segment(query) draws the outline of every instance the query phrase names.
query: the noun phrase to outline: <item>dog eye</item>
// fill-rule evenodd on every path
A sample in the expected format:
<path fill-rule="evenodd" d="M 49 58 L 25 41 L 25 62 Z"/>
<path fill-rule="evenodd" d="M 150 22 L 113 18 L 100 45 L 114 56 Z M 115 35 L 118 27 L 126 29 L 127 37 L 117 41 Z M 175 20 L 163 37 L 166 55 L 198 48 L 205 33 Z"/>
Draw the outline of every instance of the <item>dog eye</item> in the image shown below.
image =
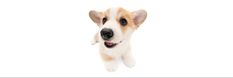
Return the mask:
<path fill-rule="evenodd" d="M 104 25 L 107 20 L 107 18 L 105 16 L 102 20 L 102 22 Z"/>
<path fill-rule="evenodd" d="M 119 21 L 122 26 L 128 25 L 127 24 L 127 20 L 124 18 L 120 18 L 120 21 Z"/>

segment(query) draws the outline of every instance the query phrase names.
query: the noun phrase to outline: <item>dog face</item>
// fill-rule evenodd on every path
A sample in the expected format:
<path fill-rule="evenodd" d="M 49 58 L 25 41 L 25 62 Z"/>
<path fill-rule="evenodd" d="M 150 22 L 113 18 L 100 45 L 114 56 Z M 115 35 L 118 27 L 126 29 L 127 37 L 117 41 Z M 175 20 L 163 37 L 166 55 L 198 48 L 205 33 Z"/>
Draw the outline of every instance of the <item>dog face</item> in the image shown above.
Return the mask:
<path fill-rule="evenodd" d="M 98 33 L 98 40 L 101 44 L 102 42 L 106 48 L 113 48 L 118 46 L 116 45 L 122 44 L 126 42 L 130 39 L 130 37 L 134 30 L 138 28 L 140 24 L 142 24 L 146 18 L 147 14 L 146 11 L 142 10 L 134 11 L 135 12 L 130 12 L 122 8 L 112 8 L 110 9 L 109 9 L 104 12 L 99 12 L 92 10 L 89 12 L 89 16 L 95 24 L 96 23 L 100 28 L 100 29 Z"/>

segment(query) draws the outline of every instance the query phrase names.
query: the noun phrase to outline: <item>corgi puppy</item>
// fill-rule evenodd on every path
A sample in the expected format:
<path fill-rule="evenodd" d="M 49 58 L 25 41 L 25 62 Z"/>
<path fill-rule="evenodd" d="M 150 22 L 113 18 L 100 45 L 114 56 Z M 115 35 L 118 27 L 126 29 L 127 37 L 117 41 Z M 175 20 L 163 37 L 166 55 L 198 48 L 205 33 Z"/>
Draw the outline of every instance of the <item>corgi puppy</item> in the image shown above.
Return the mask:
<path fill-rule="evenodd" d="M 100 12 L 93 10 L 89 11 L 89 16 L 94 23 L 95 23 L 99 26 L 99 30 L 95 35 L 94 40 L 93 38 L 92 44 L 99 43 L 100 48 L 99 51 L 102 58 L 105 63 L 105 68 L 106 66 L 107 71 L 113 72 L 114 70 L 115 72 L 118 67 L 118 64 L 122 61 L 126 66 L 130 68 L 135 66 L 135 61 L 132 55 L 131 51 L 130 42 L 130 38 L 133 32 L 143 23 L 147 16 L 147 12 L 144 10 L 139 10 L 131 12 L 119 7 L 117 8 L 111 8 L 107 10 L 104 12 Z"/>

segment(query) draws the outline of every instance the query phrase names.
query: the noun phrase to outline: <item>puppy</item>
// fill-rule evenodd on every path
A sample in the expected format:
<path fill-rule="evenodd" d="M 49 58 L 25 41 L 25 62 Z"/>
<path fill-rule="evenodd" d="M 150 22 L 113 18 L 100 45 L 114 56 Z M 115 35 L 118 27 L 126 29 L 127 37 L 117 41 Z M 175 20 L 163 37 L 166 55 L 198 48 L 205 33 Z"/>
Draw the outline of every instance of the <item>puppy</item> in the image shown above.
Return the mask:
<path fill-rule="evenodd" d="M 143 10 L 139 10 L 131 12 L 128 11 L 122 8 L 118 7 L 119 8 L 111 8 L 107 10 L 104 12 L 100 12 L 93 10 L 92 9 L 89 13 L 89 16 L 93 22 L 97 24 L 98 25 L 100 29 L 99 30 L 95 35 L 94 39 L 92 42 L 92 44 L 99 43 L 100 48 L 99 51 L 102 58 L 104 60 L 106 69 L 111 72 L 116 70 L 118 67 L 119 62 L 122 61 L 126 66 L 130 68 L 135 66 L 135 61 L 131 53 L 130 40 L 130 38 L 133 32 L 143 23 L 147 16 L 147 12 Z"/>

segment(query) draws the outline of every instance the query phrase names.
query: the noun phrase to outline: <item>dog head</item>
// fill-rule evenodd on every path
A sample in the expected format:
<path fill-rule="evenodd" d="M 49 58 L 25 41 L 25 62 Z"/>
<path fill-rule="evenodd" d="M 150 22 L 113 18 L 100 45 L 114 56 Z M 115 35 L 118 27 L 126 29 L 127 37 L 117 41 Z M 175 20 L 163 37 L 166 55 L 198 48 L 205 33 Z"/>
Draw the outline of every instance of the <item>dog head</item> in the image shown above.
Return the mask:
<path fill-rule="evenodd" d="M 100 28 L 99 32 L 98 33 L 99 38 L 98 40 L 99 42 L 104 44 L 106 48 L 113 48 L 118 45 L 128 41 L 130 38 L 130 37 L 134 30 L 138 28 L 140 24 L 142 24 L 146 18 L 147 14 L 147 12 L 143 10 L 139 10 L 131 12 L 128 11 L 122 8 L 110 8 L 104 12 L 100 12 L 92 10 L 89 12 L 89 16 L 93 22 L 97 24 Z"/>

